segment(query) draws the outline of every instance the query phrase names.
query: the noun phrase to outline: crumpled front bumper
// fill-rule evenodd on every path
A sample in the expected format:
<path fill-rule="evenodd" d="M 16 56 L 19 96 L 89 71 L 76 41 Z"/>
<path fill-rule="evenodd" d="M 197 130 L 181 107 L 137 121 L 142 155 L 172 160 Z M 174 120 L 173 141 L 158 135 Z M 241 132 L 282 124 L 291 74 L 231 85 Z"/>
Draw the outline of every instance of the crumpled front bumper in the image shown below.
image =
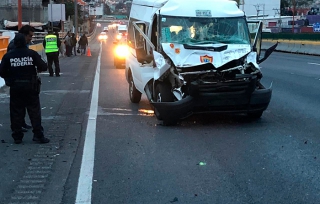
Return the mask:
<path fill-rule="evenodd" d="M 251 94 L 245 93 L 203 93 L 196 96 L 188 96 L 180 101 L 172 102 L 153 102 L 151 103 L 157 110 L 161 115 L 164 120 L 178 120 L 182 118 L 186 117 L 194 113 L 246 113 L 253 112 L 262 111 L 266 110 L 268 106 L 271 99 L 272 91 L 271 86 L 270 88 L 254 90 Z"/>

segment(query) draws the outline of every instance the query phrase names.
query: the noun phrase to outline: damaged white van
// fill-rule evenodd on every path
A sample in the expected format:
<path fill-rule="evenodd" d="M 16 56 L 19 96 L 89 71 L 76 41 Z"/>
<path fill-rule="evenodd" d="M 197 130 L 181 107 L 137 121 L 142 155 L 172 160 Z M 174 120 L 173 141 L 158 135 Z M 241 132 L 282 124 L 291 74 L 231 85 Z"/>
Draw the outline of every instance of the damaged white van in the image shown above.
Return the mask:
<path fill-rule="evenodd" d="M 277 44 L 266 50 L 264 57 L 260 59 L 262 23 L 260 21 L 257 33 L 252 43 L 245 15 L 238 7 L 235 1 L 227 0 L 204 0 L 198 1 L 172 0 L 133 0 L 130 14 L 127 41 L 129 49 L 129 54 L 126 60 L 126 77 L 129 84 L 129 90 L 130 100 L 134 103 L 140 102 L 142 93 L 146 95 L 153 107 L 157 118 L 167 125 L 176 124 L 178 120 L 195 113 L 211 112 L 224 113 L 244 113 L 253 118 L 260 118 L 270 101 L 272 92 L 271 87 L 267 88 L 260 83 L 262 75 L 259 65 L 273 52 Z"/>

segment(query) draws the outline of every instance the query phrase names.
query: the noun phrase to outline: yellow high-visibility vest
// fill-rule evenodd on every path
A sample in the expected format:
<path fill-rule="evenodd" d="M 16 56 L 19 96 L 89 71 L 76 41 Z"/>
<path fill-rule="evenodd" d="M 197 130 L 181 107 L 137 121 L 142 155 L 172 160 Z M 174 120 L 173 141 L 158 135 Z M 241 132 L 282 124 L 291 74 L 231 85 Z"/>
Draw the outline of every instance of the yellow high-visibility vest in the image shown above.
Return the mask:
<path fill-rule="evenodd" d="M 58 46 L 57 43 L 58 45 L 57 36 L 55 35 L 47 35 L 45 38 L 46 43 L 45 52 L 46 53 L 58 52 L 59 50 Z"/>

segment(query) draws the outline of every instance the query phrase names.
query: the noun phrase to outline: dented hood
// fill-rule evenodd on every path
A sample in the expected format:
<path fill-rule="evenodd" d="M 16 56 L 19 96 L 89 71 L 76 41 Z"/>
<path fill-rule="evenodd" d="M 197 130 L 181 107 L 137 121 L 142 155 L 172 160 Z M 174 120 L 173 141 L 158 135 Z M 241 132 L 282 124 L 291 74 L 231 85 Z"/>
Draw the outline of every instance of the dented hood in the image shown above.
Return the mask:
<path fill-rule="evenodd" d="M 212 63 L 216 69 L 231 61 L 236 60 L 242 57 L 251 52 L 251 44 L 215 44 L 195 45 L 191 45 L 191 50 L 189 45 L 186 45 L 174 43 L 162 43 L 163 50 L 171 59 L 175 66 L 180 68 L 187 67 L 195 66 L 207 63 Z"/>

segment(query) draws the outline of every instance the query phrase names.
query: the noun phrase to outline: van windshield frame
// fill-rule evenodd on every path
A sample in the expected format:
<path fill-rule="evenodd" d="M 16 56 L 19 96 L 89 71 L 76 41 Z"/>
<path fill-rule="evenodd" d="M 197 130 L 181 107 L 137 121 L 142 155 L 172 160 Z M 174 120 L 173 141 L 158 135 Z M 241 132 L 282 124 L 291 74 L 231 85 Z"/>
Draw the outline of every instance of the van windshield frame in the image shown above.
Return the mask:
<path fill-rule="evenodd" d="M 186 17 L 166 16 L 162 15 L 160 18 L 160 43 L 168 43 L 189 44 L 194 45 L 217 44 L 240 44 L 251 45 L 251 40 L 247 22 L 245 17 L 214 18 L 192 17 Z"/>

